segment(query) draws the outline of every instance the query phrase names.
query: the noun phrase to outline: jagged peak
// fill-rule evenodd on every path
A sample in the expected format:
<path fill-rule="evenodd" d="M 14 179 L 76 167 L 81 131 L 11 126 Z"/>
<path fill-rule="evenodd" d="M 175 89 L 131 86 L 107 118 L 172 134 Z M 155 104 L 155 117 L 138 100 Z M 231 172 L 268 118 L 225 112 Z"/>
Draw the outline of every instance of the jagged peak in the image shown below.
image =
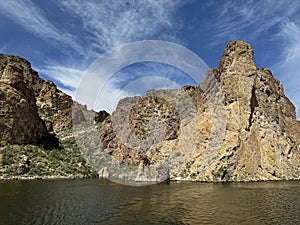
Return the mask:
<path fill-rule="evenodd" d="M 235 40 L 228 43 L 225 49 L 220 61 L 219 60 L 218 70 L 222 73 L 228 71 L 241 71 L 252 70 L 256 70 L 257 68 L 254 62 L 254 51 L 251 45 L 243 41 L 239 40 Z"/>
<path fill-rule="evenodd" d="M 13 55 L 9 55 L 0 53 L 0 66 L 6 66 L 8 64 L 17 64 L 25 66 L 23 67 L 31 68 L 31 63 L 27 60 L 19 56 Z"/>

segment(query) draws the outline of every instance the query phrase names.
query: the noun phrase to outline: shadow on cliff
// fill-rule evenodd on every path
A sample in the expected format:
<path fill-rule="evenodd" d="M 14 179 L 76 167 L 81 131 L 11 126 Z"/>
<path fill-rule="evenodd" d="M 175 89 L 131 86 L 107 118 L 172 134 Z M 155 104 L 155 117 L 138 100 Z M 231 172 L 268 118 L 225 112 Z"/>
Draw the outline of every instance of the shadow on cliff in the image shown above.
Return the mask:
<path fill-rule="evenodd" d="M 61 145 L 60 147 L 59 139 L 54 135 L 56 134 L 47 134 L 49 135 L 40 138 L 35 144 L 36 145 L 42 147 L 46 150 L 59 149 L 59 150 L 63 149 Z"/>

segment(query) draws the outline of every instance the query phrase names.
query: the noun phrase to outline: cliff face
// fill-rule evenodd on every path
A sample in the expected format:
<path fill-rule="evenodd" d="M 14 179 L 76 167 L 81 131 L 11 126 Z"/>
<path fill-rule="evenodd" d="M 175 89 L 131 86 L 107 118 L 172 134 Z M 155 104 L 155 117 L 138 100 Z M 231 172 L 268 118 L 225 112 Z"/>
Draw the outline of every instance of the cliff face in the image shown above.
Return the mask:
<path fill-rule="evenodd" d="M 214 70 L 210 76 L 215 76 L 218 80 L 224 99 L 224 107 L 226 123 L 224 140 L 213 160 L 208 166 L 201 170 L 203 161 L 196 158 L 188 173 L 196 173 L 196 179 L 203 180 L 266 180 L 289 179 L 298 179 L 300 175 L 299 165 L 299 140 L 300 131 L 296 120 L 295 109 L 291 102 L 284 95 L 283 88 L 278 80 L 273 77 L 271 71 L 264 69 L 257 69 L 253 60 L 253 50 L 251 46 L 241 41 L 235 41 L 228 44 L 221 59 L 217 70 Z"/>
<path fill-rule="evenodd" d="M 24 60 L 18 58 L 19 62 L 17 63 L 12 63 L 9 59 L 5 59 L 1 55 L 0 64 L 0 100 L 1 108 L 0 106 L 1 121 L 0 146 L 16 143 L 16 144 L 31 143 L 48 134 L 44 121 L 38 116 L 38 109 L 35 103 L 35 94 L 33 88 L 27 85 L 23 73 L 28 73 L 28 63 Z"/>
<path fill-rule="evenodd" d="M 87 166 L 86 162 L 82 156 L 70 131 L 73 123 L 79 123 L 86 120 L 83 113 L 84 107 L 72 101 L 71 97 L 57 89 L 53 82 L 44 80 L 39 77 L 36 71 L 32 70 L 30 63 L 21 57 L 0 54 L 0 179 L 7 179 L 23 177 L 27 178 L 64 177 L 82 177 L 91 176 L 93 171 Z"/>
<path fill-rule="evenodd" d="M 293 104 L 285 96 L 281 85 L 268 69 L 258 69 L 253 60 L 253 50 L 251 46 L 241 41 L 233 41 L 228 44 L 219 63 L 218 68 L 208 71 L 206 79 L 197 87 L 186 86 L 179 90 L 162 90 L 148 92 L 146 97 L 124 98 L 119 104 L 115 112 L 105 120 L 99 128 L 102 151 L 108 153 L 114 161 L 123 164 L 139 165 L 133 176 L 119 174 L 115 176 L 128 179 L 143 180 L 159 180 L 161 174 L 157 168 L 164 168 L 164 176 L 167 170 L 168 176 L 161 177 L 180 180 L 217 181 L 244 181 L 294 179 L 300 179 L 300 131 Z M 109 171 L 110 167 L 104 169 Z M 112 165 L 110 170 L 114 170 Z"/>
<path fill-rule="evenodd" d="M 92 171 L 85 163 L 85 159 L 101 176 L 124 181 L 161 181 L 170 180 L 221 181 L 252 181 L 261 180 L 300 179 L 300 130 L 293 105 L 285 96 L 281 85 L 268 69 L 258 69 L 253 60 L 254 52 L 251 46 L 241 41 L 233 41 L 228 44 L 217 68 L 208 71 L 205 79 L 197 86 L 187 86 L 174 90 L 151 90 L 143 97 L 133 97 L 122 99 L 119 103 L 115 112 L 111 115 L 103 111 L 96 113 L 73 101 L 71 97 L 57 89 L 53 82 L 41 79 L 26 60 L 16 56 L 0 55 L 0 147 L 14 144 L 34 143 L 43 138 L 56 134 L 64 150 L 56 150 L 48 153 L 35 147 L 9 147 L 0 148 L 0 173 L 9 175 L 11 170 L 19 174 L 35 174 L 33 169 L 50 175 L 55 172 L 63 177 L 74 172 L 83 176 L 90 176 Z M 52 163 L 52 167 L 46 166 Z"/>
<path fill-rule="evenodd" d="M 1 146 L 8 144 L 15 144 L 32 143 L 45 136 L 49 135 L 49 133 L 58 133 L 61 131 L 72 127 L 72 111 L 73 101 L 71 97 L 59 90 L 53 82 L 44 80 L 39 77 L 36 71 L 32 70 L 29 62 L 19 57 L 15 56 L 0 54 L 0 73 L 1 107 L 0 112 L 2 117 L 1 122 L 2 129 L 0 134 Z"/>

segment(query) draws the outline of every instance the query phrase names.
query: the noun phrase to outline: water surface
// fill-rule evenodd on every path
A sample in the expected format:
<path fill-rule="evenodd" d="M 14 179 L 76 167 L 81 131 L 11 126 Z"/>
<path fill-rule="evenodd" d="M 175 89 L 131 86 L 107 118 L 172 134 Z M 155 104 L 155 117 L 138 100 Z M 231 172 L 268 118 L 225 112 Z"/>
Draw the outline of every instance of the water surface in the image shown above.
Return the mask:
<path fill-rule="evenodd" d="M 241 224 L 300 224 L 300 182 L 272 182 L 250 183 L 227 183 L 223 184 L 203 183 L 180 183 L 160 184 L 148 186 L 126 186 L 104 180 L 92 179 L 86 180 L 47 180 L 25 181 L 0 181 L 0 225 L 36 224 L 58 225 L 119 224 Z"/>

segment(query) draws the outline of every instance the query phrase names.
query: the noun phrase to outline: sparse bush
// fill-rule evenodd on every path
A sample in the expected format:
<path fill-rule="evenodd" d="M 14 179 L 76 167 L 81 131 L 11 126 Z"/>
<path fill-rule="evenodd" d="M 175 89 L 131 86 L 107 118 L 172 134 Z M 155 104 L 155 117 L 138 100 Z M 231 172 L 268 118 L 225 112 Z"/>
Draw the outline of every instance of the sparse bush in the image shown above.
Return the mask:
<path fill-rule="evenodd" d="M 57 149 L 45 150 L 42 146 L 30 145 L 11 145 L 4 147 L 0 148 L 0 154 L 2 154 L 2 164 L 0 172 L 0 176 L 8 177 L 21 175 L 19 171 L 23 171 L 26 166 L 26 171 L 22 176 L 40 177 L 47 176 L 60 176 L 83 177 L 91 177 L 94 171 L 88 166 L 85 160 L 81 155 L 78 148 L 70 149 Z M 72 144 L 74 144 L 73 140 L 70 140 Z M 80 163 L 80 166 L 77 165 Z"/>

